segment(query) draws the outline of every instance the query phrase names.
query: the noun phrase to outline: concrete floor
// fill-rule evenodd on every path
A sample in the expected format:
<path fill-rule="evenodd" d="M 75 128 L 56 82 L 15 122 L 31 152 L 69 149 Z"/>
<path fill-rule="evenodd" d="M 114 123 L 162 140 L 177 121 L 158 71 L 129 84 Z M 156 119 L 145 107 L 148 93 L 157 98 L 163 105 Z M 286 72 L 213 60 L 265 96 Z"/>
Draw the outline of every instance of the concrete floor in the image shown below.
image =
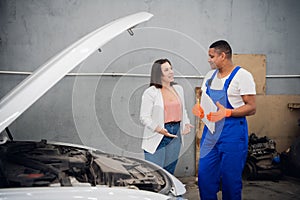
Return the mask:
<path fill-rule="evenodd" d="M 300 180 L 290 177 L 283 177 L 279 180 L 274 181 L 270 180 L 244 181 L 243 182 L 243 188 L 242 199 L 245 200 L 296 200 L 300 200 Z M 187 192 L 183 197 L 190 200 L 200 200 L 196 177 L 185 177 L 179 178 L 186 186 Z M 222 200 L 222 194 L 220 191 L 218 194 L 218 200 Z"/>

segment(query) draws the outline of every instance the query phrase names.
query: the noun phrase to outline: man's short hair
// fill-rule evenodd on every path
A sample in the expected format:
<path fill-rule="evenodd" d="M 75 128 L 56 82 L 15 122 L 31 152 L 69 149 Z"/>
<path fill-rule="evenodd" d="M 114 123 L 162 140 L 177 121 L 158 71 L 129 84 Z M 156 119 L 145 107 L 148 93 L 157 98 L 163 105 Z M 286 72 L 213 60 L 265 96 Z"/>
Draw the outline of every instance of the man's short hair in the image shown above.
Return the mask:
<path fill-rule="evenodd" d="M 228 42 L 224 40 L 220 40 L 218 41 L 217 41 L 211 44 L 209 48 L 213 48 L 219 53 L 225 52 L 224 53 L 226 54 L 227 58 L 231 59 L 232 55 L 232 50 Z"/>

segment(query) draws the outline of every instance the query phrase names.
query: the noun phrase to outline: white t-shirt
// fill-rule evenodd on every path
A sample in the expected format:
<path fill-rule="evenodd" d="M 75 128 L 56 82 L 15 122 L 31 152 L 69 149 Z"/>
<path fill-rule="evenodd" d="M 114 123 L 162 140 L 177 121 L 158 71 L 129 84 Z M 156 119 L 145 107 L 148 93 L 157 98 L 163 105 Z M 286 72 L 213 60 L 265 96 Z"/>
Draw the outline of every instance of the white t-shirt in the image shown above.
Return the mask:
<path fill-rule="evenodd" d="M 256 94 L 255 83 L 252 74 L 246 70 L 242 68 L 240 68 L 233 78 L 231 82 L 227 91 L 228 99 L 233 108 L 237 108 L 244 105 L 243 99 L 242 99 L 241 95 L 254 95 Z M 217 73 L 211 83 L 211 89 L 218 90 L 222 90 L 225 82 L 227 78 L 229 78 L 230 74 L 222 79 L 218 78 Z M 207 80 L 211 78 L 215 70 L 212 70 L 207 73 L 205 77 L 202 85 L 202 89 L 203 93 L 206 92 L 206 85 Z"/>

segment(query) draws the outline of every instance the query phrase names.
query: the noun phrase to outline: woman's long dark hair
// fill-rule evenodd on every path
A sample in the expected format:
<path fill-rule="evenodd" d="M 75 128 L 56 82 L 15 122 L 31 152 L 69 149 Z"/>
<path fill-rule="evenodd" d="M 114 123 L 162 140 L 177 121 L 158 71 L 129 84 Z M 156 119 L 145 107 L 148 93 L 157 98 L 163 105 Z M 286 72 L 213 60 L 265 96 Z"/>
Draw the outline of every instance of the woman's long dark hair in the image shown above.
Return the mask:
<path fill-rule="evenodd" d="M 167 59 L 166 58 L 162 59 L 159 59 L 154 62 L 152 66 L 150 82 L 150 87 L 153 86 L 155 86 L 157 88 L 162 88 L 162 84 L 161 80 L 162 74 L 161 65 L 167 62 L 172 66 L 171 62 Z M 177 83 L 171 82 L 171 85 L 173 85 Z"/>

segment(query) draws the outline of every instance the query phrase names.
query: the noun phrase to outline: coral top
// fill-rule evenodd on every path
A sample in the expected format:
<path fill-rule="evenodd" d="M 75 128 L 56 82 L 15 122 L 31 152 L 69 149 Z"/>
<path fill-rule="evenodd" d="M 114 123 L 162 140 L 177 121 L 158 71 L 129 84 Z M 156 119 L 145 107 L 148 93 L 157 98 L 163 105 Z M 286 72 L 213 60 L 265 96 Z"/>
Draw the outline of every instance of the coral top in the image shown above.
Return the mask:
<path fill-rule="evenodd" d="M 182 120 L 181 118 L 182 116 L 182 108 L 180 99 L 178 97 L 172 100 L 164 98 L 164 121 L 165 123 L 172 122 L 178 122 Z"/>

